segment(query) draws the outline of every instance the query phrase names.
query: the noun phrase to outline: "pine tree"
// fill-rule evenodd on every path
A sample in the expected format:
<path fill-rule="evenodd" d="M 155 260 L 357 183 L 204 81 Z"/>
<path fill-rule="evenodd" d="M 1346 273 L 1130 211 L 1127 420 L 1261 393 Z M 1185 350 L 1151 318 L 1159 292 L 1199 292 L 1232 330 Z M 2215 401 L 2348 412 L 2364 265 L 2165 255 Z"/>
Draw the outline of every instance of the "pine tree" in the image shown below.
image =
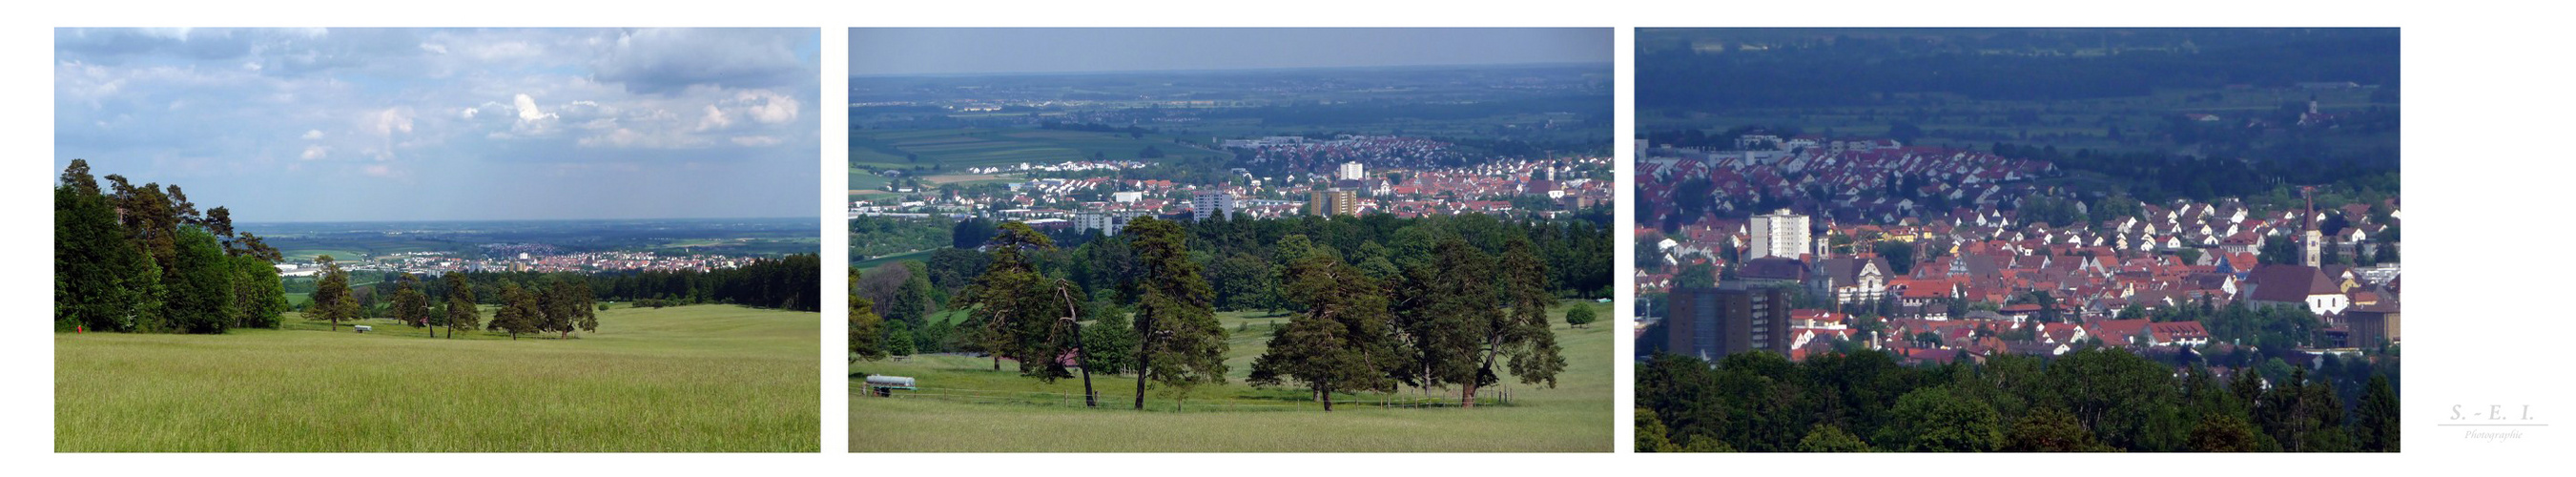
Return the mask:
<path fill-rule="evenodd" d="M 396 281 L 396 290 L 392 299 L 392 314 L 395 319 L 408 325 L 423 328 L 429 331 L 432 337 L 436 337 L 436 330 L 429 325 L 429 300 L 422 290 L 417 276 L 410 273 L 401 273 Z"/>
<path fill-rule="evenodd" d="M 2398 394 L 2384 375 L 2374 374 L 2368 381 L 2356 407 L 2355 433 L 2360 441 L 2361 450 L 2372 452 L 2400 452 L 2400 411 Z"/>
<path fill-rule="evenodd" d="M 1312 250 L 1289 264 L 1285 294 L 1302 312 L 1272 336 L 1266 351 L 1254 361 L 1249 381 L 1256 385 L 1275 386 L 1289 380 L 1301 383 L 1320 400 L 1325 411 L 1331 412 L 1334 392 L 1393 391 L 1396 383 L 1390 376 L 1398 364 L 1387 302 L 1378 285 L 1360 270 L 1327 253 Z"/>
<path fill-rule="evenodd" d="M 55 243 L 55 320 L 59 329 L 68 330 L 79 327 L 95 331 L 129 331 L 136 328 L 136 304 L 155 297 L 141 297 L 141 277 L 133 276 L 135 264 L 132 259 L 141 252 L 127 237 L 108 198 L 101 196 L 85 161 L 76 159 L 64 172 L 54 197 Z"/>
<path fill-rule="evenodd" d="M 1054 249 L 1052 240 L 1018 221 L 1001 224 L 985 247 L 991 255 L 991 263 L 961 295 L 961 308 L 968 309 L 976 325 L 973 342 L 992 358 L 992 369 L 999 370 L 1001 360 L 1006 357 L 1018 361 L 1022 373 L 1049 379 L 1057 376 L 1054 355 L 1045 353 L 1051 348 L 1048 330 L 1056 325 L 1055 318 L 1061 316 L 1047 278 L 1040 273 L 1028 255 Z"/>
<path fill-rule="evenodd" d="M 1496 275 L 1491 258 L 1462 239 L 1451 237 L 1439 242 L 1434 251 L 1435 258 L 1427 287 L 1419 294 L 1425 302 L 1415 333 L 1419 365 L 1424 368 L 1422 387 L 1453 385 L 1464 387 L 1495 382 L 1495 378 L 1487 373 L 1490 365 L 1485 355 L 1498 336 L 1495 324 L 1504 321 L 1496 304 L 1502 302 L 1493 280 Z M 1461 392 L 1462 401 L 1470 395 Z"/>
<path fill-rule="evenodd" d="M 308 309 L 308 318 L 315 318 L 332 323 L 332 330 L 336 330 L 341 321 L 355 318 L 357 304 L 350 290 L 348 277 L 329 255 L 321 255 L 314 260 L 323 268 L 315 290 L 311 295 L 312 302 Z"/>
<path fill-rule="evenodd" d="M 1500 330 L 1487 360 L 1487 374 L 1491 374 L 1491 356 L 1497 354 L 1508 358 L 1512 373 L 1524 384 L 1544 384 L 1552 389 L 1557 383 L 1556 376 L 1566 365 L 1548 317 L 1548 305 L 1555 301 L 1549 287 L 1547 267 L 1536 254 L 1530 240 L 1514 238 L 1507 242 L 1501 265 L 1510 308 L 1505 316 L 1508 320 L 1497 325 Z M 1473 407 L 1475 387 L 1469 386 L 1467 405 Z"/>
<path fill-rule="evenodd" d="M 584 332 L 595 333 L 599 323 L 597 317 L 599 309 L 596 292 L 587 278 L 578 278 L 573 280 L 569 290 L 572 296 L 574 310 L 576 314 L 574 325 Z"/>
<path fill-rule="evenodd" d="M 1139 335 L 1138 376 L 1135 407 L 1142 410 L 1148 380 L 1185 388 L 1202 383 L 1223 383 L 1226 366 L 1223 362 L 1227 334 L 1214 315 L 1212 291 L 1201 275 L 1199 263 L 1189 257 L 1185 233 L 1177 223 L 1148 217 L 1138 217 L 1124 230 L 1131 238 L 1142 270 L 1134 325 Z"/>
<path fill-rule="evenodd" d="M 541 307 L 537 293 L 533 293 L 514 282 L 505 282 L 501 291 L 501 308 L 496 314 L 491 327 L 509 333 L 514 341 L 519 334 L 540 333 L 544 312 Z"/>
<path fill-rule="evenodd" d="M 444 274 L 447 293 L 446 317 L 448 332 L 447 337 L 452 338 L 455 330 L 460 329 L 472 330 L 480 325 L 481 318 L 472 285 L 461 271 Z"/>

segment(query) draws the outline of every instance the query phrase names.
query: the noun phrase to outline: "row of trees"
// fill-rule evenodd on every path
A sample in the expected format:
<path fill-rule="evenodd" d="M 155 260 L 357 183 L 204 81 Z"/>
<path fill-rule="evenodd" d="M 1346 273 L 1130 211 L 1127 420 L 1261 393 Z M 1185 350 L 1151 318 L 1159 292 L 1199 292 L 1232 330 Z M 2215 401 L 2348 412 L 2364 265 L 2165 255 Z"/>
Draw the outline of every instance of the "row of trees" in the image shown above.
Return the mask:
<path fill-rule="evenodd" d="M 2072 452 L 2076 451 L 2219 452 L 2398 452 L 2398 393 L 2388 375 L 2371 375 L 2357 400 L 2343 400 L 2331 384 L 2295 369 L 2286 379 L 2269 379 L 2242 367 L 2226 380 L 2198 364 L 2178 369 L 2116 348 L 2088 348 L 2051 359 L 2000 354 L 1979 363 L 1901 367 L 1889 353 L 1868 350 L 1823 354 L 1795 364 L 1776 354 L 1755 352 L 1728 356 L 1714 364 L 1681 355 L 1657 354 L 1639 370 L 1636 446 L 1641 451 L 1721 451 Z"/>
<path fill-rule="evenodd" d="M 997 371 L 1003 358 L 1018 361 L 1021 373 L 1044 380 L 1135 370 L 1140 398 L 1148 382 L 1184 387 L 1225 381 L 1226 332 L 1214 316 L 1220 309 L 1269 309 L 1295 312 L 1285 327 L 1273 327 L 1269 350 L 1252 365 L 1254 385 L 1304 387 L 1329 409 L 1334 393 L 1393 392 L 1399 385 L 1458 390 L 1463 405 L 1472 405 L 1479 388 L 1497 383 L 1503 366 L 1525 383 L 1552 385 L 1563 365 L 1545 308 L 1560 296 L 1583 293 L 1554 285 L 1558 273 L 1536 240 L 1570 240 L 1559 232 L 1592 230 L 1560 224 L 1505 224 L 1490 218 L 1461 217 L 1394 221 L 1382 230 L 1361 219 L 1175 222 L 1146 217 L 1134 220 L 1119 237 L 1094 237 L 1068 253 L 1052 238 L 1019 223 L 1002 223 L 980 253 L 962 249 L 939 250 L 926 265 L 881 267 L 869 273 L 902 279 L 854 277 L 852 349 L 862 359 L 905 350 L 982 352 L 992 356 Z M 937 294 L 951 288 L 962 321 L 913 319 L 931 317 Z M 1314 231 L 1324 235 L 1288 234 L 1271 241 L 1258 238 L 1267 231 Z M 1475 243 L 1493 241 L 1493 252 Z"/>
<path fill-rule="evenodd" d="M 527 272 L 456 272 L 447 275 L 461 275 L 477 289 L 498 290 L 513 282 L 529 286 L 556 281 L 575 282 L 589 301 L 633 301 L 640 305 L 649 302 L 670 305 L 721 303 L 799 311 L 820 311 L 820 288 L 821 261 L 818 255 L 800 254 L 774 258 L 757 259 L 746 265 L 729 269 L 611 272 L 587 274 Z M 441 283 L 424 283 L 427 293 L 443 296 L 452 285 Z M 479 304 L 507 305 L 506 298 L 484 295 Z"/>
<path fill-rule="evenodd" d="M 1219 311 L 1289 311 L 1299 309 L 1284 293 L 1283 271 L 1310 246 L 1330 249 L 1374 279 L 1385 281 L 1399 275 L 1400 264 L 1428 261 L 1436 236 L 1459 236 L 1487 254 L 1500 254 L 1507 240 L 1526 239 L 1548 271 L 1548 291 L 1562 297 L 1597 298 L 1609 296 L 1611 248 L 1607 226 L 1591 220 L 1514 223 L 1482 215 L 1404 219 L 1383 215 L 1360 217 L 1309 217 L 1263 220 L 1230 220 L 1222 218 L 1191 222 L 1185 228 L 1189 259 L 1199 263 Z M 920 352 L 959 351 L 953 325 L 929 318 L 941 309 L 952 308 L 958 295 L 990 266 L 991 259 L 977 242 L 964 247 L 935 249 L 925 261 L 903 261 L 866 270 L 851 291 L 872 301 L 874 311 L 886 320 L 903 322 Z M 1024 258 L 1049 273 L 1058 273 L 1080 286 L 1082 300 L 1115 303 L 1122 283 L 1136 272 L 1132 236 L 1104 236 L 1086 232 L 1047 234 L 1056 247 L 1028 252 Z M 975 219 L 960 222 L 954 236 L 989 242 L 999 229 L 997 222 Z"/>
<path fill-rule="evenodd" d="M 58 178 L 54 199 L 54 325 L 56 329 L 131 332 L 218 333 L 237 327 L 275 327 L 288 304 L 274 263 L 282 256 L 250 233 L 235 233 L 227 207 L 199 210 L 179 186 L 150 183 L 135 187 L 123 175 L 106 175 L 108 186 L 103 189 L 84 159 L 74 159 Z"/>

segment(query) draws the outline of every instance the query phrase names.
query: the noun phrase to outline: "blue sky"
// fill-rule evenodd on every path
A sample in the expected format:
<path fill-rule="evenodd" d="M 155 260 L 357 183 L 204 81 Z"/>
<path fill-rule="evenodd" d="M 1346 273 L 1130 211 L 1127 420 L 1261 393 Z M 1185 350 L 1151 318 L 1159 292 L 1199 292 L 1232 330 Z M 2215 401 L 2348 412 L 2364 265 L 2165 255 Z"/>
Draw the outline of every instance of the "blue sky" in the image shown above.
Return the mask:
<path fill-rule="evenodd" d="M 813 29 L 557 29 L 509 30 L 383 29 L 57 29 L 54 36 L 55 172 L 76 158 L 89 160 L 95 175 L 122 174 L 134 181 L 181 185 L 200 207 L 229 206 L 237 221 L 476 220 L 814 216 L 819 179 L 819 32 Z"/>
<path fill-rule="evenodd" d="M 853 28 L 850 33 L 849 63 L 854 76 L 1191 70 L 1611 62 L 1614 45 L 1610 28 Z"/>

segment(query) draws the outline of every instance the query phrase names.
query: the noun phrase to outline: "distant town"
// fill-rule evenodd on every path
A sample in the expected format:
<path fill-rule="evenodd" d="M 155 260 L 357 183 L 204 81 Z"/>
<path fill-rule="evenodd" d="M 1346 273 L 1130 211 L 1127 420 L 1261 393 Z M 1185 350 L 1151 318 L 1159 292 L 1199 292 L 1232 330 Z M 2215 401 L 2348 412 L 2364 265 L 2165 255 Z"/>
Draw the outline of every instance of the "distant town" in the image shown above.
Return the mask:
<path fill-rule="evenodd" d="M 1747 135 L 1731 151 L 1657 147 L 1641 142 L 1638 178 L 1641 216 L 1666 218 L 1662 224 L 1639 221 L 1639 294 L 1665 297 L 1641 309 L 1640 346 L 1711 359 L 1746 351 L 1771 351 L 1797 359 L 1850 347 L 1887 350 L 1907 362 L 1945 363 L 2003 353 L 2054 356 L 2090 345 L 2125 347 L 2150 355 L 2174 353 L 2229 354 L 2251 347 L 2307 359 L 2383 352 L 2400 342 L 2398 231 L 2401 215 L 2398 198 L 2326 203 L 2309 187 L 2288 205 L 2252 205 L 2242 198 L 2148 203 L 2055 185 L 2055 165 L 1971 150 L 1909 146 L 1888 139 Z"/>
<path fill-rule="evenodd" d="M 1290 217 L 1300 215 L 1365 215 L 1382 213 L 1402 217 L 1479 213 L 1554 218 L 1610 202 L 1612 181 L 1593 179 L 1596 173 L 1610 170 L 1610 157 L 1575 157 L 1493 160 L 1460 167 L 1427 166 L 1456 161 L 1463 154 L 1451 143 L 1414 137 L 1342 135 L 1331 138 L 1276 136 L 1221 141 L 1226 149 L 1247 151 L 1251 165 L 1277 162 L 1330 165 L 1329 172 L 1258 175 L 1239 167 L 1225 184 L 1184 184 L 1169 180 L 1118 179 L 1115 172 L 1145 166 L 1144 162 L 1074 160 L 1057 163 L 968 168 L 967 173 L 995 177 L 999 187 L 945 187 L 927 190 L 896 182 L 883 187 L 889 193 L 854 196 L 848 216 L 983 218 L 1022 221 L 1042 230 L 1097 231 L 1114 236 L 1130 217 L 1169 216 L 1252 218 Z M 1038 172 L 1095 172 L 1097 177 L 1026 177 Z"/>
<path fill-rule="evenodd" d="M 495 271 L 552 273 L 556 272 L 707 271 L 735 268 L 751 264 L 757 257 L 710 254 L 668 255 L 647 251 L 565 253 L 543 244 L 484 244 L 485 253 L 478 256 L 451 252 L 408 252 L 369 257 L 334 257 L 343 270 L 396 273 L 410 273 L 432 277 L 451 272 L 480 272 Z M 276 264 L 283 277 L 309 277 L 317 275 L 322 269 L 314 262 Z"/>

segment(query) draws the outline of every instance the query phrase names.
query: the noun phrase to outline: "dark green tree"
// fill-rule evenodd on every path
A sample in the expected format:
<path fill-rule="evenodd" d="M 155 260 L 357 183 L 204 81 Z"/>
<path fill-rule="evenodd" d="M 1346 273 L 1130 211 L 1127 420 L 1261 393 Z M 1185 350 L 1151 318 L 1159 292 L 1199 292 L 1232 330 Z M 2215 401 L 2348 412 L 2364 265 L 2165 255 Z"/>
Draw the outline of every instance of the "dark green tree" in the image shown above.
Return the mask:
<path fill-rule="evenodd" d="M 350 289 L 348 276 L 334 261 L 330 255 L 321 255 L 314 260 L 322 268 L 314 291 L 310 296 L 312 303 L 307 309 L 307 318 L 331 322 L 334 332 L 341 321 L 355 318 L 358 308 L 358 304 Z"/>
<path fill-rule="evenodd" d="M 885 358 L 890 352 L 884 341 L 886 337 L 885 322 L 874 310 L 874 302 L 853 291 L 849 295 L 848 326 L 848 348 L 853 360 L 876 360 Z M 850 284 L 859 283 L 861 275 L 856 266 L 848 270 Z"/>
<path fill-rule="evenodd" d="M 1668 435 L 1669 430 L 1657 417 L 1652 409 L 1640 407 L 1634 411 L 1634 452 L 1644 453 L 1653 452 L 1681 452 L 1681 447 L 1671 441 Z"/>
<path fill-rule="evenodd" d="M 1504 321 L 1491 325 L 1485 374 L 1493 374 L 1492 363 L 1497 357 L 1508 359 L 1511 372 L 1523 384 L 1544 384 L 1552 389 L 1557 383 L 1556 376 L 1566 365 L 1549 319 L 1548 308 L 1555 300 L 1549 286 L 1547 266 L 1538 257 L 1531 242 L 1525 239 L 1513 238 L 1507 242 L 1499 265 L 1503 274 L 1504 296 L 1510 307 L 1503 315 Z M 1474 405 L 1477 384 L 1468 384 L 1464 401 L 1469 408 Z"/>
<path fill-rule="evenodd" d="M 460 272 L 451 272 L 443 276 L 446 292 L 446 308 L 447 338 L 453 338 L 453 333 L 460 328 L 470 331 L 480 326 L 481 316 L 471 282 L 467 280 L 465 274 Z"/>
<path fill-rule="evenodd" d="M 176 239 L 177 248 L 174 263 L 178 270 L 175 276 L 177 280 L 168 285 L 167 318 L 171 325 L 167 330 L 188 333 L 223 333 L 235 320 L 233 280 L 236 276 L 232 261 L 224 255 L 220 245 L 212 234 L 199 227 L 190 226 L 182 229 Z"/>
<path fill-rule="evenodd" d="M 237 318 L 234 327 L 265 328 L 277 328 L 280 324 L 280 316 L 290 307 L 284 292 L 282 278 L 272 262 L 259 256 L 246 254 L 231 256 L 237 276 L 234 281 Z"/>
<path fill-rule="evenodd" d="M 1565 315 L 1566 322 L 1573 328 L 1583 328 L 1597 320 L 1596 316 L 1591 306 L 1579 305 L 1570 308 Z"/>
<path fill-rule="evenodd" d="M 95 331 L 132 331 L 143 325 L 137 321 L 158 322 L 159 318 L 157 307 L 147 312 L 141 304 L 159 302 L 160 296 L 143 296 L 158 284 L 160 273 L 119 223 L 116 207 L 100 190 L 85 161 L 75 158 L 61 176 L 54 198 L 55 282 L 55 327 L 68 331 L 77 327 Z"/>
<path fill-rule="evenodd" d="M 1123 233 L 1132 237 L 1142 274 L 1138 286 L 1135 323 L 1140 343 L 1136 361 L 1139 370 L 1135 407 L 1142 410 L 1148 381 L 1186 388 L 1203 383 L 1223 383 L 1226 366 L 1223 362 L 1227 334 L 1214 315 L 1212 290 L 1201 276 L 1198 263 L 1190 259 L 1185 233 L 1178 223 L 1145 216 L 1133 219 Z"/>
<path fill-rule="evenodd" d="M 1092 323 L 1084 327 L 1082 363 L 1085 368 L 1108 374 L 1122 374 L 1134 367 L 1134 354 L 1137 346 L 1136 331 L 1123 310 L 1103 309 L 1104 313 L 1095 313 Z"/>
<path fill-rule="evenodd" d="M 2241 419 L 2229 414 L 2212 414 L 2203 416 L 2190 432 L 2188 439 L 2188 449 L 2195 452 L 2254 452 L 2260 450 L 2254 428 Z"/>
<path fill-rule="evenodd" d="M 1044 354 L 1048 347 L 1048 332 L 1063 315 L 1059 301 L 1048 287 L 1049 279 L 1038 270 L 1034 256 L 1054 249 L 1053 240 L 1020 222 L 1006 222 L 985 246 L 991 256 L 990 264 L 961 295 L 960 302 L 977 325 L 972 342 L 992 359 L 992 368 L 999 371 L 1001 359 L 1010 358 L 1020 362 L 1021 372 L 1052 379 L 1054 356 Z"/>
<path fill-rule="evenodd" d="M 1941 387 L 1928 387 L 1909 392 L 1899 398 L 1890 413 L 1890 422 L 1878 430 L 1877 442 L 1891 450 L 1910 452 L 1982 452 L 1998 450 L 2004 438 L 1997 413 L 1985 403 L 1959 398 L 1948 389 Z"/>
<path fill-rule="evenodd" d="M 1306 253 L 1288 267 L 1284 294 L 1303 311 L 1289 321 L 1286 328 L 1275 331 L 1265 352 L 1253 362 L 1249 383 L 1259 386 L 1278 386 L 1291 381 L 1302 384 L 1321 402 L 1325 411 L 1331 412 L 1334 392 L 1393 391 L 1397 383 L 1389 376 L 1399 365 L 1386 299 L 1377 283 L 1359 270 L 1329 253 Z"/>
<path fill-rule="evenodd" d="M 537 292 L 532 292 L 515 282 L 505 282 L 500 293 L 501 307 L 490 324 L 491 327 L 508 333 L 514 341 L 518 335 L 538 333 L 543 330 L 544 311 Z"/>
<path fill-rule="evenodd" d="M 2092 434 L 2078 423 L 2073 415 L 2055 407 L 2040 407 L 2018 420 L 2007 430 L 2002 450 L 2009 452 L 2081 452 L 2109 450 L 2094 439 Z"/>
<path fill-rule="evenodd" d="M 1836 426 L 1828 424 L 1813 427 L 1797 444 L 1796 450 L 1800 452 L 1872 452 L 1873 450 L 1868 443 Z"/>
<path fill-rule="evenodd" d="M 2354 433 L 2360 442 L 2361 450 L 2372 452 L 2400 452 L 2400 416 L 2399 397 L 2385 375 L 2374 374 L 2369 379 L 2355 408 L 2356 418 Z"/>
<path fill-rule="evenodd" d="M 436 334 L 435 328 L 430 328 L 430 301 L 422 289 L 417 276 L 410 273 L 403 273 L 398 276 L 392 301 L 393 315 L 395 319 L 408 325 L 428 329 L 433 338 Z"/>

